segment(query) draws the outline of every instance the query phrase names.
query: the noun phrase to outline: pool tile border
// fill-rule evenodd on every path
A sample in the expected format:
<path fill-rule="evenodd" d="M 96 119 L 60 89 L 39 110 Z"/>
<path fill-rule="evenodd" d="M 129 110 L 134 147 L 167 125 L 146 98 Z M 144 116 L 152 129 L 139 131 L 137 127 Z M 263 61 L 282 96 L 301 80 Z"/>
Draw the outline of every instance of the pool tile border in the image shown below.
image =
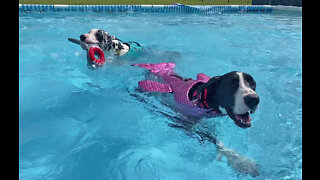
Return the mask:
<path fill-rule="evenodd" d="M 184 5 L 180 4 L 172 5 L 58 5 L 28 4 L 19 4 L 19 12 L 26 12 L 35 11 L 39 12 L 46 11 L 82 11 L 105 12 L 124 12 L 128 11 L 135 12 L 148 12 L 171 13 L 195 13 L 199 14 L 204 13 L 217 13 L 240 12 L 270 12 L 273 10 L 273 6 L 269 5 Z"/>

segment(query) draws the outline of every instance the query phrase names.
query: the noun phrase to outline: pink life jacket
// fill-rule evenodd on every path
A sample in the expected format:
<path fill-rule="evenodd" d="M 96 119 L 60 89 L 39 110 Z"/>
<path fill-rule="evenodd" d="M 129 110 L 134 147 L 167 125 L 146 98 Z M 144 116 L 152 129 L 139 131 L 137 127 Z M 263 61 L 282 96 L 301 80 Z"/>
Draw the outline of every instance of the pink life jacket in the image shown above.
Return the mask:
<path fill-rule="evenodd" d="M 206 90 L 204 93 L 205 99 L 203 104 L 201 105 L 198 104 L 197 101 L 191 101 L 188 96 L 190 89 L 196 84 L 200 82 L 205 83 L 209 81 L 210 77 L 202 73 L 197 74 L 197 79 L 195 80 L 192 79 L 185 81 L 180 78 L 176 77 L 173 71 L 174 66 L 175 68 L 175 63 L 160 63 L 158 64 L 133 64 L 133 66 L 137 66 L 145 68 L 149 70 L 157 76 L 162 78 L 165 83 L 161 83 L 149 80 L 139 81 L 139 86 L 142 90 L 150 92 L 165 92 L 174 94 L 175 104 L 177 108 L 185 114 L 195 117 L 201 117 L 205 116 L 208 117 L 212 117 L 222 115 L 221 113 L 212 109 L 209 109 L 208 105 L 206 102 Z"/>

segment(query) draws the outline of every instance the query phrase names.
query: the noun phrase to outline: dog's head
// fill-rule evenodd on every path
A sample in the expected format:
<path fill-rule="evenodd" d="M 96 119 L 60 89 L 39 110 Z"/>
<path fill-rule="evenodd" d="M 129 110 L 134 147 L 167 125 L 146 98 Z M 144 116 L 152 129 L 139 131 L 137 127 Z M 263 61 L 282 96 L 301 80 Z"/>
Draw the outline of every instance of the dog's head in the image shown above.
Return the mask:
<path fill-rule="evenodd" d="M 103 30 L 99 29 L 91 29 L 88 33 L 80 35 L 80 41 L 89 44 L 106 44 L 110 35 L 108 35 L 108 33 Z"/>
<path fill-rule="evenodd" d="M 256 83 L 252 76 L 248 74 L 243 72 L 234 71 L 225 74 L 221 76 L 217 76 L 212 78 L 208 81 L 208 104 L 214 107 L 219 108 L 219 106 L 225 109 L 227 113 L 234 121 L 239 127 L 246 128 L 251 127 L 251 118 L 249 112 L 252 114 L 257 108 L 260 100 L 259 97 L 255 91 L 256 89 Z"/>
<path fill-rule="evenodd" d="M 120 41 L 114 36 L 109 35 L 106 31 L 99 29 L 92 29 L 86 34 L 81 34 L 80 37 L 80 41 L 85 43 L 88 44 L 97 44 L 104 50 L 119 50 L 123 49 L 123 47 Z"/>

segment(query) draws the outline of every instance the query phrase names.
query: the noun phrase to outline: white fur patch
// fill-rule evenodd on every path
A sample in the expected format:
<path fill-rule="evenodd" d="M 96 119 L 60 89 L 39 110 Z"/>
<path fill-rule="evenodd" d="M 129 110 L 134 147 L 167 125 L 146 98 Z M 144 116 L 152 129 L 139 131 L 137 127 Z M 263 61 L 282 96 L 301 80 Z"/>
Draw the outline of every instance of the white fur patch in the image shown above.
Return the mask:
<path fill-rule="evenodd" d="M 95 35 L 96 33 L 99 29 L 92 29 L 88 32 L 90 33 L 84 34 L 84 35 L 86 38 L 84 42 L 89 43 L 99 43 L 98 40 L 97 40 Z M 104 33 L 107 34 L 107 32 Z"/>
<path fill-rule="evenodd" d="M 83 35 L 87 38 L 84 40 L 84 42 L 89 43 L 99 43 L 96 38 L 94 33 L 88 33 L 90 34 L 85 34 Z"/>
<path fill-rule="evenodd" d="M 238 71 L 239 81 L 239 87 L 235 94 L 235 105 L 233 109 L 234 113 L 239 114 L 243 114 L 249 111 L 251 109 L 249 108 L 248 108 L 244 101 L 244 97 L 247 95 L 252 94 L 256 94 L 249 86 L 249 84 L 245 82 L 243 77 L 243 73 L 239 72 Z"/>

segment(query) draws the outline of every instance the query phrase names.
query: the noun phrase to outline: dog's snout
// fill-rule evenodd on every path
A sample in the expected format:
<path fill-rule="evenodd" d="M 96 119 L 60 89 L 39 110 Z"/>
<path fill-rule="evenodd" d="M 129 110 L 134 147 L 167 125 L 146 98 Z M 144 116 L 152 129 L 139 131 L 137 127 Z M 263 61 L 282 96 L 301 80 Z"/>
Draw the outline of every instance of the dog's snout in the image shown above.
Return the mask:
<path fill-rule="evenodd" d="M 258 105 L 260 100 L 257 94 L 248 94 L 250 95 L 246 95 L 244 98 L 244 101 L 247 106 L 251 109 L 253 109 Z"/>
<path fill-rule="evenodd" d="M 81 36 L 80 34 L 80 40 L 83 41 L 86 39 L 86 36 L 82 34 Z"/>

